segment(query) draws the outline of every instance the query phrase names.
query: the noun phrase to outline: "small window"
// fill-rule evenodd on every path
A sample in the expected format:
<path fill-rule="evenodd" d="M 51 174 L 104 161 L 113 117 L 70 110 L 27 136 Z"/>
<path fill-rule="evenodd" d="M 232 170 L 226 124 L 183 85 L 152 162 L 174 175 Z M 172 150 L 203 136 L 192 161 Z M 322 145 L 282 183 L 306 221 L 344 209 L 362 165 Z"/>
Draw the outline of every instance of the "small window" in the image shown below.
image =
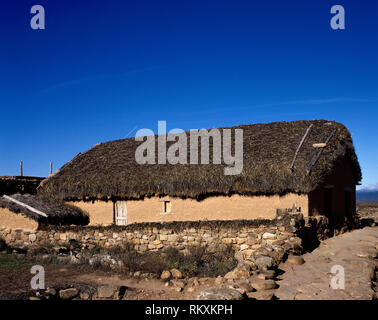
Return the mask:
<path fill-rule="evenodd" d="M 171 213 L 171 209 L 172 205 L 171 206 L 171 201 L 165 200 L 163 202 L 162 200 L 163 206 L 163 210 L 162 214 L 166 214 Z"/>

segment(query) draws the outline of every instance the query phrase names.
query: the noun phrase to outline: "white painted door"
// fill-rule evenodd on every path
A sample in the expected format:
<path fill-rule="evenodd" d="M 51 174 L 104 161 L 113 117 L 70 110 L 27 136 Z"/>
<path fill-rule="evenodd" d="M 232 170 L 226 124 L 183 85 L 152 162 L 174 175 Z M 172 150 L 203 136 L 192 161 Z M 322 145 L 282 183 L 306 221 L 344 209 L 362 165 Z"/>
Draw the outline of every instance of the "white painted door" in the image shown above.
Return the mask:
<path fill-rule="evenodd" d="M 117 201 L 115 205 L 115 219 L 116 225 L 126 225 L 127 223 L 127 210 L 126 201 Z"/>

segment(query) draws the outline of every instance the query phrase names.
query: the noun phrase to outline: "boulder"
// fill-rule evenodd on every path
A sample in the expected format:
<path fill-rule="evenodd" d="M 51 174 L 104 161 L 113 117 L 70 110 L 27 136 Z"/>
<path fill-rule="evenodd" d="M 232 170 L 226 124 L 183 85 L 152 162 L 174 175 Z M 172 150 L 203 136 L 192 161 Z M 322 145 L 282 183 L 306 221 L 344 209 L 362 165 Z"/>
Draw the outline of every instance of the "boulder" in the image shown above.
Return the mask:
<path fill-rule="evenodd" d="M 75 298 L 79 293 L 78 289 L 74 288 L 70 288 L 66 289 L 63 289 L 59 291 L 59 298 L 62 300 L 69 300 Z"/>
<path fill-rule="evenodd" d="M 197 297 L 197 300 L 241 300 L 243 299 L 243 295 L 237 290 L 236 289 L 221 286 L 217 287 L 214 287 L 201 291 Z"/>
<path fill-rule="evenodd" d="M 248 249 L 250 247 L 246 244 L 242 244 L 240 247 L 240 250 L 243 251 Z"/>
<path fill-rule="evenodd" d="M 241 268 L 237 268 L 227 273 L 224 277 L 224 278 L 228 280 L 231 279 L 248 279 L 250 275 L 249 271 L 240 269 Z"/>
<path fill-rule="evenodd" d="M 47 288 L 44 293 L 46 295 L 51 296 L 55 296 L 56 294 L 56 290 L 53 288 Z"/>
<path fill-rule="evenodd" d="M 247 280 L 240 280 L 235 282 L 237 283 L 234 286 L 233 284 L 233 288 L 237 290 L 243 294 L 253 291 L 254 291 L 254 289 Z"/>
<path fill-rule="evenodd" d="M 254 280 L 250 283 L 252 287 L 258 291 L 263 290 L 268 290 L 275 289 L 276 287 L 276 282 L 273 280 L 264 280 L 256 279 L 258 280 Z"/>
<path fill-rule="evenodd" d="M 305 263 L 305 260 L 300 256 L 291 255 L 287 258 L 287 262 L 293 265 L 301 265 Z"/>
<path fill-rule="evenodd" d="M 255 271 L 257 268 L 256 264 L 252 261 L 248 260 L 245 260 L 243 265 L 246 270 L 251 271 Z"/>
<path fill-rule="evenodd" d="M 171 278 L 171 272 L 167 270 L 163 271 L 160 278 L 163 280 L 167 280 Z"/>
<path fill-rule="evenodd" d="M 275 271 L 273 270 L 265 270 L 267 271 L 260 272 L 257 276 L 258 279 L 264 280 L 269 279 L 273 279 L 275 275 Z"/>
<path fill-rule="evenodd" d="M 263 240 L 264 239 L 276 239 L 276 235 L 272 233 L 266 232 L 262 235 Z"/>
<path fill-rule="evenodd" d="M 254 262 L 257 268 L 257 269 L 264 270 L 269 269 L 273 266 L 274 262 L 272 258 L 268 256 L 261 256 L 256 259 L 255 262 Z"/>
<path fill-rule="evenodd" d="M 112 285 L 105 285 L 107 286 L 102 286 L 98 287 L 97 292 L 97 299 L 118 299 L 121 287 L 120 286 Z"/>
<path fill-rule="evenodd" d="M 170 272 L 173 278 L 177 279 L 181 279 L 183 277 L 182 272 L 177 269 L 171 269 Z"/>
<path fill-rule="evenodd" d="M 263 292 L 260 291 L 256 292 L 247 292 L 246 294 L 248 298 L 256 300 L 273 300 L 275 298 L 274 293 L 270 292 Z"/>

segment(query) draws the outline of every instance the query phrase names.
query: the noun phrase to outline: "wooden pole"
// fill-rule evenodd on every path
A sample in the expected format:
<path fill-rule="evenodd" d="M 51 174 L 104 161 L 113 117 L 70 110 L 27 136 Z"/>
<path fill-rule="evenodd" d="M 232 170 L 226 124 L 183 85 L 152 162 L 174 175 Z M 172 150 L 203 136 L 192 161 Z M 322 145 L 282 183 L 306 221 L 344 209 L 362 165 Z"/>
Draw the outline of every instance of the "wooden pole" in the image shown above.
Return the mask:
<path fill-rule="evenodd" d="M 311 170 L 313 166 L 316 162 L 322 153 L 324 149 L 325 148 L 317 148 L 313 156 L 313 157 L 310 162 L 306 171 L 307 171 L 307 174 L 310 174 Z M 336 132 L 336 129 L 334 129 L 330 135 L 328 137 L 325 143 L 326 147 L 333 136 Z"/>
<path fill-rule="evenodd" d="M 50 176 L 52 173 L 52 162 L 50 162 Z"/>
<path fill-rule="evenodd" d="M 47 214 L 32 207 L 26 204 L 11 197 L 6 195 L 3 196 L 3 197 L 10 201 L 11 201 L 18 204 L 19 205 L 24 207 L 31 211 L 32 211 L 42 216 L 47 217 L 48 217 Z"/>
<path fill-rule="evenodd" d="M 291 171 L 295 170 L 294 169 L 294 165 L 297 155 L 305 140 L 310 130 L 313 125 L 314 124 L 310 124 L 301 140 L 295 152 L 292 162 L 290 166 Z"/>
<path fill-rule="evenodd" d="M 24 162 L 20 161 L 20 176 L 23 176 L 23 163 Z"/>

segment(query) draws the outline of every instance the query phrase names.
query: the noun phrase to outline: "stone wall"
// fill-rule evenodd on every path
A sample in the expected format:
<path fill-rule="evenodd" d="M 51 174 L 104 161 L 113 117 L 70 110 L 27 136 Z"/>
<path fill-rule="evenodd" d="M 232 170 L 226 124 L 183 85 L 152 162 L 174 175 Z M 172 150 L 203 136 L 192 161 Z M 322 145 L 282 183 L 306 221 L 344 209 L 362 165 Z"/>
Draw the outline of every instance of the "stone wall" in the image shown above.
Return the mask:
<path fill-rule="evenodd" d="M 41 226 L 34 232 L 26 232 L 19 230 L 0 229 L 0 237 L 4 238 L 9 247 L 19 248 L 51 246 L 58 249 L 64 247 L 72 247 L 72 240 L 83 250 L 98 247 L 105 248 L 130 243 L 139 254 L 154 251 L 163 251 L 170 247 L 175 247 L 185 253 L 191 246 L 205 246 L 210 253 L 224 250 L 226 246 L 232 246 L 235 252 L 235 257 L 238 262 L 238 267 L 251 270 L 274 268 L 290 254 L 301 254 L 305 251 L 312 250 L 318 246 L 319 241 L 329 237 L 329 229 L 328 220 L 325 216 L 305 217 L 300 213 L 283 212 L 278 209 L 276 218 L 263 220 L 201 221 L 193 222 L 139 223 L 123 226 Z"/>
<path fill-rule="evenodd" d="M 42 245 L 48 243 L 55 245 L 63 245 L 71 239 L 87 244 L 93 243 L 103 247 L 108 247 L 127 242 L 132 243 L 138 252 L 155 251 L 171 246 L 184 250 L 190 246 L 207 245 L 209 251 L 216 251 L 220 244 L 231 244 L 236 251 L 255 250 L 265 245 L 275 248 L 282 247 L 286 250 L 301 248 L 301 241 L 298 237 L 299 231 L 303 228 L 304 220 L 303 215 L 299 214 L 292 215 L 283 213 L 272 220 L 246 220 L 224 221 L 181 222 L 159 223 L 143 223 L 124 226 L 93 227 L 89 226 L 82 227 L 76 226 L 42 226 L 35 232 L 24 232 L 20 230 L 14 230 L 4 229 L 0 230 L 0 234 L 10 246 L 18 247 Z"/>

